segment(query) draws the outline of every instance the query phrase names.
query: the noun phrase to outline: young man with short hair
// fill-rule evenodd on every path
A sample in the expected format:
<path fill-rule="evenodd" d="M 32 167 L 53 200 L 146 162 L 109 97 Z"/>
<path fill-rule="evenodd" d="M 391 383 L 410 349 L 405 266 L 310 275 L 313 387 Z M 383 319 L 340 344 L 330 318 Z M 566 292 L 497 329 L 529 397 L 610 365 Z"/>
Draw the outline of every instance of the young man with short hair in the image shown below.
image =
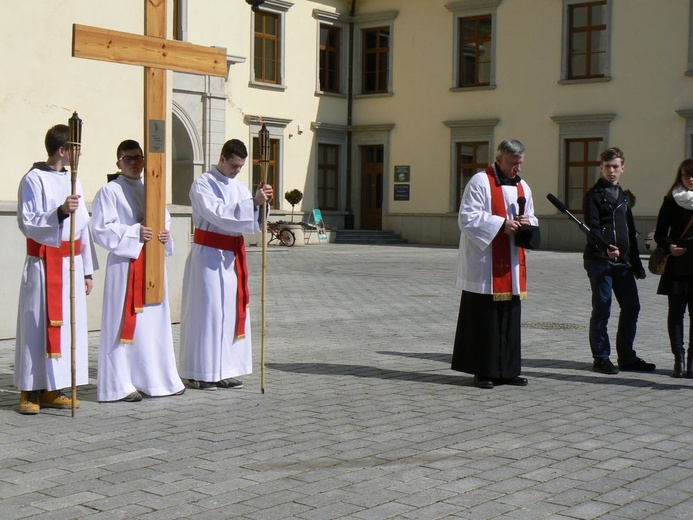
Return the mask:
<path fill-rule="evenodd" d="M 166 256 L 173 256 L 173 243 L 169 230 L 171 218 L 167 210 L 164 230 L 154 230 L 144 224 L 144 186 L 142 176 L 144 161 L 142 149 L 137 141 L 125 140 L 117 147 L 117 165 L 122 173 L 101 188 L 94 199 L 92 225 L 95 242 L 109 251 L 105 278 L 97 382 L 97 398 L 99 402 L 117 401 L 136 402 L 142 400 L 142 395 L 159 396 L 180 395 L 185 388 L 177 372 L 173 342 L 166 275 L 164 270 L 164 300 L 160 303 L 143 305 L 144 287 L 143 280 L 145 243 L 155 238 L 164 244 Z"/>
<path fill-rule="evenodd" d="M 252 359 L 248 283 L 248 275 L 243 234 L 260 232 L 260 210 L 263 203 L 271 201 L 274 189 L 268 184 L 259 186 L 254 195 L 237 177 L 248 157 L 247 147 L 240 140 L 232 139 L 224 144 L 217 164 L 193 182 L 190 192 L 193 222 L 195 227 L 193 242 L 185 267 L 181 313 L 180 354 L 179 366 L 181 375 L 191 387 L 203 390 L 215 390 L 219 388 L 240 388 L 243 383 L 236 377 L 252 372 Z"/>
<path fill-rule="evenodd" d="M 616 147 L 610 147 L 600 154 L 600 177 L 593 187 L 588 190 L 583 200 L 584 222 L 593 234 L 600 236 L 609 247 L 605 249 L 594 241 L 587 240 L 583 256 L 584 266 L 590 281 L 592 296 L 592 310 L 589 329 L 589 340 L 593 358 L 593 371 L 605 374 L 615 374 L 620 371 L 653 371 L 656 367 L 638 357 L 633 347 L 640 308 L 636 279 L 644 279 L 646 274 L 639 256 L 635 225 L 627 196 L 620 185 L 625 159 L 623 151 Z M 612 291 L 619 303 L 620 311 L 616 341 L 618 368 L 609 359 L 611 349 L 607 328 L 611 310 Z"/>
<path fill-rule="evenodd" d="M 76 194 L 72 194 L 68 141 L 69 127 L 60 123 L 49 129 L 45 137 L 45 146 L 48 156 L 46 162 L 36 162 L 19 184 L 17 217 L 19 228 L 26 238 L 27 255 L 23 266 L 20 290 L 17 323 L 14 382 L 20 391 L 19 413 L 29 415 L 38 414 L 41 408 L 72 409 L 72 399 L 61 392 L 72 385 L 71 369 L 70 260 L 70 221 L 74 218 L 75 242 L 74 274 L 77 287 L 75 291 L 75 349 L 76 385 L 88 384 L 88 347 L 86 297 L 92 290 L 92 273 L 97 267 L 89 232 L 89 214 L 83 201 L 81 183 L 77 179 Z"/>

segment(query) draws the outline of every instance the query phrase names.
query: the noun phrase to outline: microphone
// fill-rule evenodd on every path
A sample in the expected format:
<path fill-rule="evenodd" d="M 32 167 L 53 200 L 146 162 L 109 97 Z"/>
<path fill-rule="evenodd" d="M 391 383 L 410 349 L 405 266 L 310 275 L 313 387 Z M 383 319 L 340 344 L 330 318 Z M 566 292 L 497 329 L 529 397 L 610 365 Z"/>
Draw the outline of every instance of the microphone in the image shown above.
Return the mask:
<path fill-rule="evenodd" d="M 526 199 L 524 196 L 520 196 L 517 200 L 518 207 L 519 211 L 518 216 L 522 216 L 523 215 L 525 211 Z"/>
<path fill-rule="evenodd" d="M 567 212 L 567 209 L 565 205 L 556 197 L 553 194 L 549 193 L 548 195 L 547 193 L 547 198 L 560 212 L 565 213 Z"/>
<path fill-rule="evenodd" d="M 581 231 L 586 234 L 588 241 L 590 242 L 602 252 L 607 255 L 612 246 L 601 236 L 595 233 L 583 222 L 574 215 L 566 208 L 565 204 L 552 194 L 547 194 L 547 199 L 561 212 L 565 214 L 578 225 Z M 625 261 L 626 265 L 629 265 L 627 261 Z"/>

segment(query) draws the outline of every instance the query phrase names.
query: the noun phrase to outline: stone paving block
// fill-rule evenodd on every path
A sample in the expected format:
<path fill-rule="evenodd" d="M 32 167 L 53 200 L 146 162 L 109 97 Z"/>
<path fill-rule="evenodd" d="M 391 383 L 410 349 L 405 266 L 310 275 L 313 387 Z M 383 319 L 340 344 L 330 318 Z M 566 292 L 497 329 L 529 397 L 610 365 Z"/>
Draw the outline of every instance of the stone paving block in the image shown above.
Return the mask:
<path fill-rule="evenodd" d="M 390 502 L 375 507 L 371 507 L 366 510 L 359 511 L 351 514 L 351 517 L 366 520 L 382 520 L 390 518 L 396 518 L 406 513 L 410 512 L 414 509 L 413 507 L 395 502 Z"/>
<path fill-rule="evenodd" d="M 86 515 L 84 516 L 90 520 L 129 520 L 133 518 L 141 518 L 141 516 L 148 513 L 148 509 L 138 505 L 134 504 L 130 505 L 122 506 L 116 509 Z"/>
<path fill-rule="evenodd" d="M 68 508 L 103 498 L 103 496 L 90 492 L 79 492 L 74 494 L 57 498 L 47 497 L 31 499 L 30 505 L 48 512 L 59 510 L 64 510 Z"/>
<path fill-rule="evenodd" d="M 499 516 L 498 518 L 517 520 L 529 520 L 548 519 L 555 520 L 559 518 L 563 518 L 559 513 L 565 509 L 564 507 L 549 503 L 543 502 L 537 502 L 518 508 L 512 510 Z"/>
<path fill-rule="evenodd" d="M 582 520 L 587 520 L 601 518 L 606 515 L 611 513 L 618 508 L 612 504 L 608 504 L 594 500 L 581 503 L 566 509 L 561 512 L 564 515 Z"/>
<path fill-rule="evenodd" d="M 417 508 L 422 508 L 436 503 L 445 501 L 449 498 L 456 496 L 455 492 L 438 488 L 427 488 L 416 491 L 412 491 L 397 499 L 398 502 L 407 505 L 413 506 Z"/>
<path fill-rule="evenodd" d="M 427 520 L 450 519 L 463 518 L 459 506 L 443 502 L 439 502 L 431 505 L 418 508 L 416 510 L 409 513 L 405 513 L 397 517 L 398 518 L 417 520 Z"/>
<path fill-rule="evenodd" d="M 12 384 L 13 344 L 0 349 L 0 458 L 0 508 L 18 508 L 18 501 L 50 500 L 90 493 L 103 498 L 90 502 L 113 508 L 102 512 L 79 503 L 54 511 L 96 518 L 121 518 L 126 510 L 136 517 L 241 518 L 331 519 L 360 513 L 401 518 L 542 518 L 575 520 L 610 506 L 599 518 L 639 518 L 654 504 L 652 518 L 684 518 L 693 484 L 693 421 L 688 408 L 693 382 L 670 378 L 671 363 L 661 297 L 656 296 L 656 278 L 639 281 L 642 307 L 637 352 L 661 368 L 650 374 L 622 373 L 614 377 L 592 373 L 587 336 L 590 293 L 579 254 L 534 252 L 531 298 L 523 303 L 523 370 L 531 385 L 522 389 L 503 387 L 485 393 L 472 386 L 470 375 L 451 372 L 449 362 L 460 293 L 453 285 L 456 248 L 331 246 L 317 249 L 303 248 L 275 258 L 269 277 L 267 393 L 260 394 L 258 352 L 255 348 L 254 373 L 244 377 L 245 389 L 225 392 L 188 392 L 176 398 L 148 399 L 134 405 L 96 402 L 94 379 L 99 333 L 90 333 L 90 384 L 79 391 L 83 404 L 74 420 L 63 410 L 28 418 L 16 413 L 17 393 Z M 259 291 L 258 254 L 251 258 L 251 291 Z M 251 299 L 252 326 L 256 338 L 259 325 L 258 298 Z M 565 506 L 554 503 L 551 497 L 581 496 Z M 181 500 L 166 508 L 165 500 Z M 129 494 L 136 503 L 125 506 Z"/>

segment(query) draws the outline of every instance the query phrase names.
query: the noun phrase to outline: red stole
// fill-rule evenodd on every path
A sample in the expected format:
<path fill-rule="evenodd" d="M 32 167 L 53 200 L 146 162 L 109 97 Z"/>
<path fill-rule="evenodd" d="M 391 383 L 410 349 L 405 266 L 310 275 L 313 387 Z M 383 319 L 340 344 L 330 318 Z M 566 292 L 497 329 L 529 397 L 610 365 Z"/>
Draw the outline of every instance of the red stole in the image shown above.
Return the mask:
<path fill-rule="evenodd" d="M 46 325 L 47 329 L 46 342 L 46 351 L 48 359 L 61 357 L 61 328 L 63 324 L 63 258 L 70 256 L 70 241 L 63 241 L 59 247 L 54 247 L 41 244 L 31 239 L 26 239 L 27 255 L 41 258 L 44 263 L 46 294 Z M 75 256 L 81 253 L 81 240 L 77 239 L 75 243 Z"/>
<path fill-rule="evenodd" d="M 132 344 L 134 341 L 134 336 L 136 324 L 137 314 L 142 313 L 144 306 L 144 290 L 145 250 L 144 246 L 136 259 L 130 259 L 128 276 L 123 314 L 123 321 L 120 338 L 120 342 L 126 344 Z"/>
<path fill-rule="evenodd" d="M 492 273 L 493 301 L 508 301 L 513 297 L 512 280 L 511 247 L 515 246 L 511 244 L 510 237 L 501 229 L 492 242 Z M 507 211 L 502 186 L 497 180 L 493 165 L 486 169 L 489 180 L 491 195 L 491 206 L 492 214 L 507 219 Z M 520 291 L 520 299 L 527 299 L 526 278 L 526 257 L 524 248 L 518 248 L 519 259 Z M 519 197 L 524 197 L 524 191 L 522 185 L 519 181 L 516 185 Z"/>
<path fill-rule="evenodd" d="M 235 267 L 237 278 L 236 313 L 236 320 L 234 334 L 235 339 L 241 339 L 245 337 L 245 327 L 247 312 L 249 303 L 248 269 L 244 241 L 243 236 L 230 236 L 195 228 L 193 243 L 205 246 L 228 251 L 233 251 L 235 256 Z"/>

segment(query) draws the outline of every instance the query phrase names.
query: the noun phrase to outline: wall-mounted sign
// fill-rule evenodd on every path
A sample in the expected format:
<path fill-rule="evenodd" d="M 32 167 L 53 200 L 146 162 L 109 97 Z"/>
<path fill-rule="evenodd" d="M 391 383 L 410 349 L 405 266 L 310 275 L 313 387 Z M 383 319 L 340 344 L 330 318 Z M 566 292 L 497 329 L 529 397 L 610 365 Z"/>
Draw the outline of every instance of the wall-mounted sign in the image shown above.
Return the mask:
<path fill-rule="evenodd" d="M 394 182 L 410 182 L 410 165 L 396 165 L 394 168 Z"/>
<path fill-rule="evenodd" d="M 161 120 L 149 119 L 149 130 L 148 153 L 165 153 L 165 121 Z"/>
<path fill-rule="evenodd" d="M 410 201 L 410 184 L 394 184 L 394 201 Z"/>

